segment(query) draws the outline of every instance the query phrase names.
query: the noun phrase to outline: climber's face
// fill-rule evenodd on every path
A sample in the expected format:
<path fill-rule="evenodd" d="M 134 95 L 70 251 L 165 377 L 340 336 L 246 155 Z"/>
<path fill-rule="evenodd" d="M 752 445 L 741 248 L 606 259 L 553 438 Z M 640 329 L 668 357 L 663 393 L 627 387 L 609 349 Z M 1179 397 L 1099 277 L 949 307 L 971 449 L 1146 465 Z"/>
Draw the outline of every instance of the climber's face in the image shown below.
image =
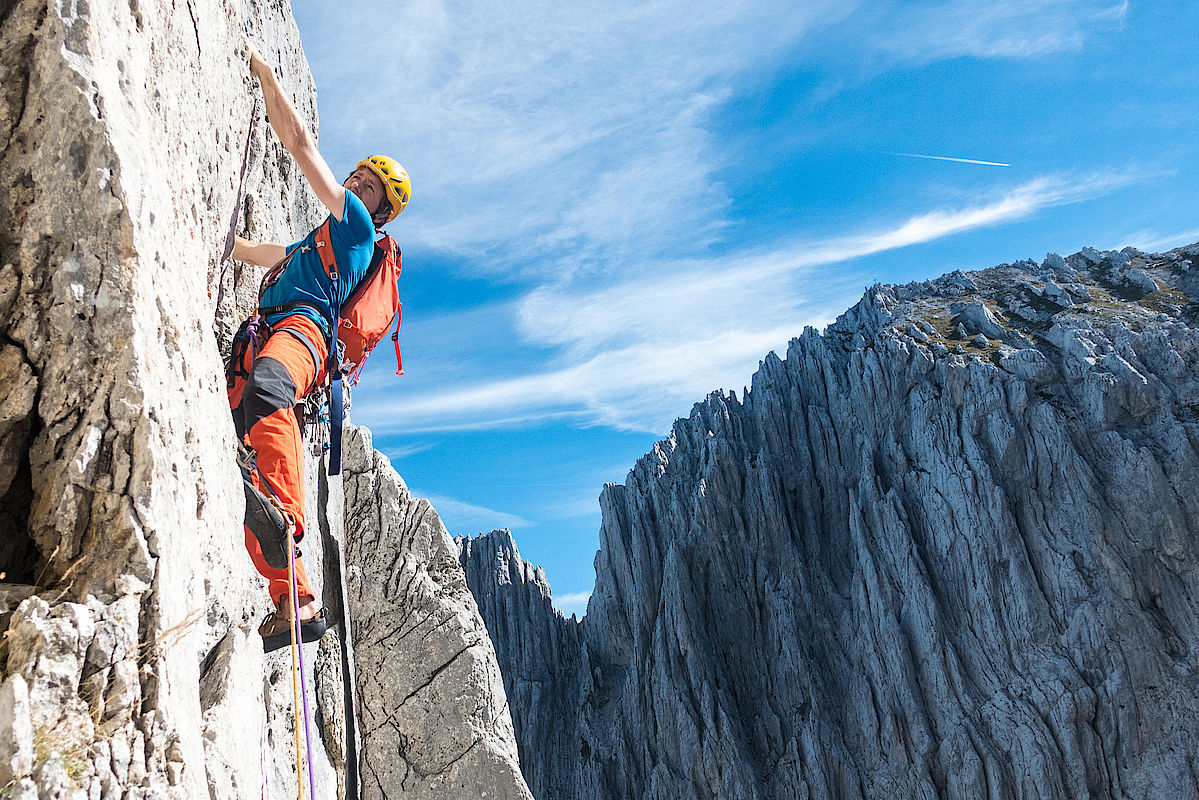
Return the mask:
<path fill-rule="evenodd" d="M 346 179 L 343 186 L 358 196 L 370 214 L 375 214 L 385 197 L 385 189 L 381 180 L 370 170 L 364 167 L 359 167 Z"/>

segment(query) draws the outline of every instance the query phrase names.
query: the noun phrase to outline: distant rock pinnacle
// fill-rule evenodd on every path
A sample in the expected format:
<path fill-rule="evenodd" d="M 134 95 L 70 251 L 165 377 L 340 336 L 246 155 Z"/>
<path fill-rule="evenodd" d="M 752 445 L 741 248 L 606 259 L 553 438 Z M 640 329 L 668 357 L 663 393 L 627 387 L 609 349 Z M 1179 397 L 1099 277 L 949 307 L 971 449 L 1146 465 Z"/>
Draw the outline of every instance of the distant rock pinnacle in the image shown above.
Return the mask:
<path fill-rule="evenodd" d="M 569 640 L 565 620 L 548 621 L 548 604 L 516 600 L 530 589 L 486 574 L 529 574 L 478 539 L 463 551 L 472 588 L 485 612 L 505 675 L 522 756 L 542 757 L 524 768 L 554 800 L 870 798 L 1199 798 L 1199 487 L 1199 252 L 1198 246 L 1161 255 L 1087 250 L 901 286 L 877 286 L 822 334 L 810 329 L 792 342 L 784 360 L 768 354 L 744 397 L 714 392 L 633 468 L 624 484 L 605 487 L 596 588 L 581 626 L 581 653 L 563 647 L 576 679 L 562 686 L 551 643 Z M 512 664 L 525 651 L 540 654 L 544 665 Z M 562 754 L 568 741 L 578 747 L 573 762 Z"/>

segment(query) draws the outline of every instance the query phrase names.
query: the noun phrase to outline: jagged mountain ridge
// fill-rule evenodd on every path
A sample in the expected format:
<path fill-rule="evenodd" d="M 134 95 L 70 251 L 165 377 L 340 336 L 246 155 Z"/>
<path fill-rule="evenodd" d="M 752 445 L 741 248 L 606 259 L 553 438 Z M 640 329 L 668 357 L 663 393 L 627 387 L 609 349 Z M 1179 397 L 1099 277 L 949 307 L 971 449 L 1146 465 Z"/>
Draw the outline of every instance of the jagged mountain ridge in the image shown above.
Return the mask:
<path fill-rule="evenodd" d="M 901 286 L 877 286 L 822 334 L 810 329 L 791 343 L 785 360 L 768 355 L 743 398 L 715 392 L 635 466 L 624 484 L 605 486 L 596 589 L 583 622 L 578 681 L 562 690 L 571 710 L 549 726 L 537 714 L 564 701 L 542 697 L 522 708 L 522 684 L 546 677 L 504 673 L 521 752 L 540 755 L 525 775 L 542 798 L 1199 798 L 1196 763 L 1199 528 L 1198 246 L 1159 255 L 1088 250 Z M 519 649 L 545 650 L 541 616 L 491 631 L 504 670 Z M 524 590 L 514 582 L 482 580 L 471 589 L 502 597 Z M 479 607 L 485 609 L 520 605 L 483 595 Z"/>

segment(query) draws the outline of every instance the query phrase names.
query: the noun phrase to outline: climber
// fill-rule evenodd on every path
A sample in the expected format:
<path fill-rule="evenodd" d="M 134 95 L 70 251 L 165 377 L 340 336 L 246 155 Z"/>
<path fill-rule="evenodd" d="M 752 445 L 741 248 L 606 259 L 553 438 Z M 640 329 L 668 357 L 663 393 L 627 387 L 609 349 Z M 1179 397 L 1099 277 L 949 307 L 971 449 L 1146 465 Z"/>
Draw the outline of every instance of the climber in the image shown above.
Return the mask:
<path fill-rule="evenodd" d="M 410 181 L 402 166 L 384 155 L 365 158 L 342 184 L 338 183 L 268 64 L 251 47 L 248 69 L 259 81 L 271 127 L 329 214 L 327 221 L 294 244 L 257 243 L 236 237 L 232 256 L 242 262 L 272 268 L 263 280 L 258 312 L 239 329 L 228 364 L 228 396 L 242 450 L 239 455 L 247 499 L 245 543 L 255 567 L 269 582 L 269 593 L 276 607 L 259 628 L 267 652 L 288 645 L 293 612 L 288 578 L 287 531 L 299 542 L 305 531 L 303 450 L 294 405 L 326 379 L 329 345 L 338 311 L 368 270 L 374 251 L 374 234 L 401 212 L 410 195 Z M 295 567 L 302 640 L 311 642 L 323 636 L 327 626 L 324 609 L 320 609 L 300 558 Z M 327 232 L 318 237 L 327 222 Z"/>

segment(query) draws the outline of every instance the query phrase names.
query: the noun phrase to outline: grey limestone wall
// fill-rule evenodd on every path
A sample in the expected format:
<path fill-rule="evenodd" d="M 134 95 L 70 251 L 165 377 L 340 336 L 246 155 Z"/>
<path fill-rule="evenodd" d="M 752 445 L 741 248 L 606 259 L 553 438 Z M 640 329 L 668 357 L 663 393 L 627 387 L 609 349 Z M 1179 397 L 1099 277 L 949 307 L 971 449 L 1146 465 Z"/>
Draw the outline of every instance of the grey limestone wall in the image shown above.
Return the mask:
<path fill-rule="evenodd" d="M 535 798 L 571 797 L 574 769 L 586 755 L 586 742 L 572 726 L 580 707 L 581 676 L 587 672 L 580 622 L 572 616 L 569 620 L 553 607 L 550 588 L 543 570 L 524 561 L 509 530 L 498 530 L 473 538 L 457 537 L 458 557 L 489 634 L 495 645 L 504 686 L 513 715 L 521 768 Z"/>
<path fill-rule="evenodd" d="M 1157 255 L 1087 250 L 904 286 L 877 286 L 823 334 L 810 329 L 792 342 L 784 360 L 769 354 L 743 397 L 714 392 L 633 468 L 624 484 L 605 487 L 596 589 L 582 624 L 583 668 L 564 698 L 532 700 L 548 672 L 511 674 L 517 735 L 542 730 L 538 710 L 567 703 L 554 734 L 522 740 L 522 755 L 540 742 L 577 736 L 586 746 L 574 765 L 545 759 L 525 771 L 557 787 L 554 798 L 1004 798 L 1199 798 L 1199 403 L 1199 246 Z M 514 662 L 516 650 L 547 645 L 536 611 L 495 638 L 502 665 Z M 522 589 L 504 584 L 512 569 L 500 560 L 482 591 L 510 598 Z M 517 606 L 488 597 L 480 605 Z"/>

